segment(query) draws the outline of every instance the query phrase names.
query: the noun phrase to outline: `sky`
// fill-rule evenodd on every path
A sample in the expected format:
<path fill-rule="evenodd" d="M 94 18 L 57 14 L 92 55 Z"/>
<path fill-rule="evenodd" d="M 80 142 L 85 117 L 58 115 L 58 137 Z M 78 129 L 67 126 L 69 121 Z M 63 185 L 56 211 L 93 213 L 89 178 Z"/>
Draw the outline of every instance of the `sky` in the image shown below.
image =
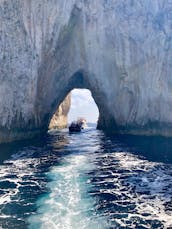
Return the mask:
<path fill-rule="evenodd" d="M 72 89 L 71 106 L 68 116 L 68 121 L 69 123 L 75 120 L 77 120 L 78 117 L 82 117 L 86 118 L 87 122 L 94 123 L 96 123 L 98 119 L 99 113 L 97 106 L 95 103 L 94 99 L 93 99 L 90 91 L 86 89 L 74 89 L 73 91 Z"/>

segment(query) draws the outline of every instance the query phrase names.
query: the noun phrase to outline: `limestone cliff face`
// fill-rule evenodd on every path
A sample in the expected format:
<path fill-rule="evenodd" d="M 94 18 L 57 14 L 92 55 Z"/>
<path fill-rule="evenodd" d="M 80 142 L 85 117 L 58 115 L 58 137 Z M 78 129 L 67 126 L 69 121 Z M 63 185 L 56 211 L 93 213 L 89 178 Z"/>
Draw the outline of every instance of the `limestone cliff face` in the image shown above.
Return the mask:
<path fill-rule="evenodd" d="M 57 129 L 66 128 L 68 123 L 68 119 L 67 116 L 70 108 L 71 102 L 71 96 L 70 93 L 60 105 L 59 107 L 53 116 L 51 120 L 49 125 L 49 129 Z"/>
<path fill-rule="evenodd" d="M 79 0 L 14 0 L 0 0 L 0 138 L 1 142 L 33 136 L 46 130 L 53 114 L 70 90 L 77 87 L 90 89 L 100 111 L 99 128 L 111 128 L 115 131 L 125 133 L 172 135 L 172 4 L 172 0 L 89 0 L 85 1 Z"/>

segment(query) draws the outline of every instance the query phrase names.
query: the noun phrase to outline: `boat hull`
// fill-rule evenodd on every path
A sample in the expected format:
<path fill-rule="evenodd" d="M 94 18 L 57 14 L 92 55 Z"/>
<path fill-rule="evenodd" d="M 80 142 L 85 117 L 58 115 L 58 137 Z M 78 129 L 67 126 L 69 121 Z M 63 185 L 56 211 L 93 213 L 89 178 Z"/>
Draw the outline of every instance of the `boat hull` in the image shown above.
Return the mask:
<path fill-rule="evenodd" d="M 79 127 L 69 127 L 69 132 L 81 132 L 81 128 Z"/>

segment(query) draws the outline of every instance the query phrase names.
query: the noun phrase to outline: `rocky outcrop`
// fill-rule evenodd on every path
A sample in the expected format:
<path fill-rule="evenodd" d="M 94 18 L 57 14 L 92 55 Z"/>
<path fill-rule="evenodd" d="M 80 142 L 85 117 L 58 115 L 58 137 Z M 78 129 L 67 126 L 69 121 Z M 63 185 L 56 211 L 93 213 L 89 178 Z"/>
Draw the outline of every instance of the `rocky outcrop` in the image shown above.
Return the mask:
<path fill-rule="evenodd" d="M 68 119 L 67 116 L 70 108 L 71 102 L 71 96 L 70 93 L 60 105 L 59 107 L 53 116 L 51 120 L 49 125 L 49 129 L 59 129 L 66 128 L 68 123 Z"/>
<path fill-rule="evenodd" d="M 64 98 L 74 88 L 86 88 L 90 89 L 100 112 L 99 127 L 123 133 L 172 135 L 172 27 L 171 23 L 172 15 L 172 0 L 166 0 L 106 0 L 89 0 L 85 1 L 79 0 L 51 0 L 47 1 L 37 0 L 0 0 L 0 141 L 2 142 L 34 136 L 47 130 L 49 121 Z"/>

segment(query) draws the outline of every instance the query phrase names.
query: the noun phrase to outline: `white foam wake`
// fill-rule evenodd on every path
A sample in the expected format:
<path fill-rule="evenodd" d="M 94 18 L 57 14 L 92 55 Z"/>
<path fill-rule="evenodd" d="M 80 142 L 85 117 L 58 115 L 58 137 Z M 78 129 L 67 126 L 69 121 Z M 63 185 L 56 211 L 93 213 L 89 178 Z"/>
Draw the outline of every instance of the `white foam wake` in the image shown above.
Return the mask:
<path fill-rule="evenodd" d="M 97 218 L 94 211 L 94 199 L 88 196 L 88 191 L 90 187 L 89 179 L 86 174 L 92 169 L 93 164 L 87 162 L 89 156 L 79 155 L 73 155 L 65 158 L 65 160 L 61 166 L 53 167 L 51 171 L 47 175 L 53 180 L 47 185 L 50 189 L 50 193 L 39 200 L 38 205 L 38 214 L 29 218 L 30 228 L 42 228 L 42 229 L 46 228 L 52 229 L 56 228 L 67 229 L 95 229 L 101 229 L 105 228 L 104 224 L 105 220 Z"/>

